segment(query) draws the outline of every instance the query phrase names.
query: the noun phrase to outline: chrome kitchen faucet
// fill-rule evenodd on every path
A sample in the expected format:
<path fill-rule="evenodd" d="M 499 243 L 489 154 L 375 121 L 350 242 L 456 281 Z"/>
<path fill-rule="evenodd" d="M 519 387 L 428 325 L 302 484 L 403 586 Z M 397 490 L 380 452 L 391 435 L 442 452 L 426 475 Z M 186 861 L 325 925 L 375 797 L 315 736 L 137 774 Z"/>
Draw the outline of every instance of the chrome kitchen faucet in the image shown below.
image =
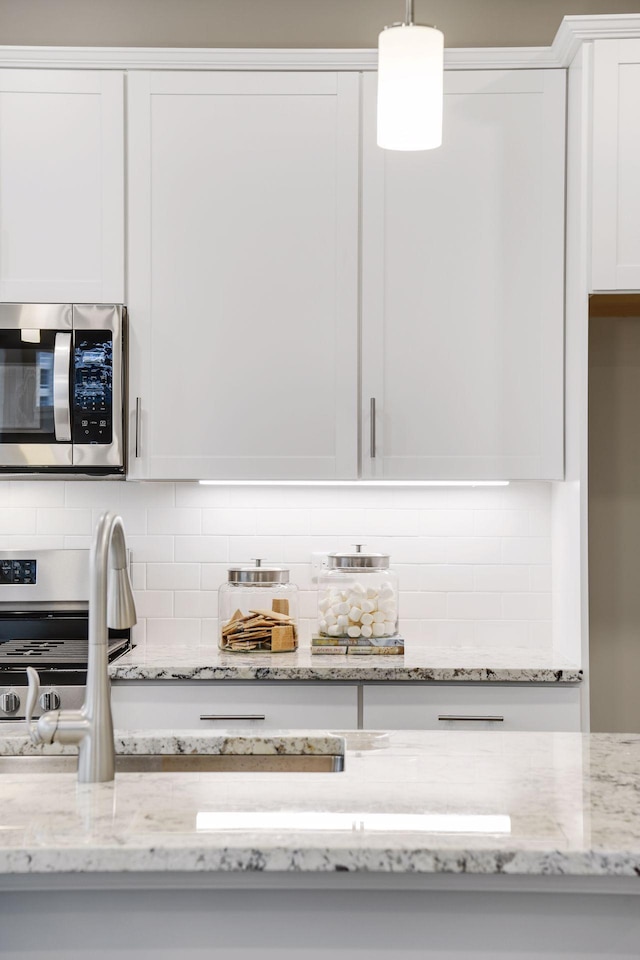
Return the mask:
<path fill-rule="evenodd" d="M 123 524 L 120 516 L 107 512 L 100 517 L 95 530 L 90 557 L 89 621 L 88 634 L 88 660 L 85 702 L 79 710 L 56 710 L 45 713 L 33 724 L 31 718 L 38 699 L 40 682 L 37 670 L 27 667 L 29 690 L 26 709 L 26 722 L 33 744 L 49 743 L 76 744 L 79 748 L 78 781 L 84 783 L 106 782 L 114 779 L 115 758 L 110 683 L 108 672 L 108 627 L 125 630 L 136 623 L 135 605 L 127 569 L 127 550 Z"/>

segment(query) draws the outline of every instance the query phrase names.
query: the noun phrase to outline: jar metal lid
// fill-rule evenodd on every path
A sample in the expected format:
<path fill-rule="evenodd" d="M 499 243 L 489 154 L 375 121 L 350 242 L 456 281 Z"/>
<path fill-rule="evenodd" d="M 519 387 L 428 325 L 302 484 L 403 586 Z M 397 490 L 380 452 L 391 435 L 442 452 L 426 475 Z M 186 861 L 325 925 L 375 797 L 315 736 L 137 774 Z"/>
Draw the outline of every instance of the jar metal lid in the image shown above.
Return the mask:
<path fill-rule="evenodd" d="M 228 582 L 233 583 L 289 583 L 290 570 L 276 567 L 249 566 L 228 568 Z"/>
<path fill-rule="evenodd" d="M 328 567 L 331 569 L 361 569 L 365 568 L 374 569 L 388 569 L 389 565 L 390 555 L 377 553 L 336 553 L 328 554 Z"/>

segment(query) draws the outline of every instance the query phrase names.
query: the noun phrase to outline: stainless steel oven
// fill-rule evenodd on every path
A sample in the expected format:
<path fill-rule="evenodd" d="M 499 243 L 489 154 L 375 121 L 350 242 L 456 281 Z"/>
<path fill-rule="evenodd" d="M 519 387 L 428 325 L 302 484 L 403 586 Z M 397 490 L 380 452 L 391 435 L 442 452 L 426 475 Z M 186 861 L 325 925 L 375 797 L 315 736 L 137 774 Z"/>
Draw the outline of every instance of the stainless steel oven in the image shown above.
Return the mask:
<path fill-rule="evenodd" d="M 56 472 L 106 475 L 124 473 L 124 394 L 126 311 L 122 305 L 90 304 L 5 304 L 0 304 L 0 473 Z"/>
<path fill-rule="evenodd" d="M 87 673 L 88 645 L 89 550 L 34 550 L 0 551 L 0 722 L 24 719 L 27 690 L 26 666 L 34 666 L 39 672 L 42 692 L 34 716 L 52 709 L 77 709 L 83 704 Z M 108 657 L 111 662 L 131 649 L 130 630 L 110 630 L 108 638 Z"/>

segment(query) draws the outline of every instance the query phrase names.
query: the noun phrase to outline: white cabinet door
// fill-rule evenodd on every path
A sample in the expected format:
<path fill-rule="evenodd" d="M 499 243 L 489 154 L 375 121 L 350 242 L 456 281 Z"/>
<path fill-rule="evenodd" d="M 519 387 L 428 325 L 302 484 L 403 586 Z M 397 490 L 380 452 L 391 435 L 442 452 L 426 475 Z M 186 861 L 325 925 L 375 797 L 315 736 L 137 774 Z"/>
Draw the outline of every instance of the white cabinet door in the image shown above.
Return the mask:
<path fill-rule="evenodd" d="M 134 478 L 233 479 L 355 478 L 357 471 L 357 422 L 359 78 L 356 74 L 252 72 L 215 73 L 139 72 L 129 78 L 129 302 L 131 322 L 131 436 L 130 476 Z"/>
<path fill-rule="evenodd" d="M 364 685 L 363 723 L 364 729 L 520 730 L 543 731 L 580 731 L 580 689 L 576 686 L 564 686 L 498 685 L 490 683 L 474 686 L 449 684 L 427 685 L 392 684 Z"/>
<path fill-rule="evenodd" d="M 640 39 L 595 41 L 593 47 L 592 205 L 591 290 L 640 290 Z"/>
<path fill-rule="evenodd" d="M 22 302 L 124 302 L 124 102 L 122 73 L 109 71 L 21 70 L 4 69 L 0 71 L 0 300 Z"/>
<path fill-rule="evenodd" d="M 445 76 L 444 141 L 440 149 L 414 153 L 382 151 L 375 144 L 376 77 L 365 76 L 363 151 L 363 252 L 362 461 L 365 476 L 396 479 L 561 479 L 563 475 L 563 284 L 565 77 L 561 70 L 455 71 Z M 375 402 L 375 447 L 371 428 L 372 398 Z"/>
<path fill-rule="evenodd" d="M 139 683 L 125 681 L 112 683 L 112 701 L 114 724 L 117 729 L 190 729 L 223 730 L 229 728 L 246 728 L 256 731 L 272 729 L 355 729 L 357 725 L 357 693 L 356 686 L 299 684 L 249 684 L 194 682 L 146 681 Z"/>

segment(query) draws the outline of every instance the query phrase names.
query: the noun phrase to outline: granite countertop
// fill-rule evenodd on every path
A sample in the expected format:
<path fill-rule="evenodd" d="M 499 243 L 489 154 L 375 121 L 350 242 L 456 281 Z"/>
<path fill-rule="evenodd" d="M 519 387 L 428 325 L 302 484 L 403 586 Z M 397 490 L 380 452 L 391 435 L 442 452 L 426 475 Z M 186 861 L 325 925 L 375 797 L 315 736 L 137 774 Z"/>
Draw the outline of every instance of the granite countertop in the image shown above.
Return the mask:
<path fill-rule="evenodd" d="M 570 733 L 427 732 L 362 732 L 347 733 L 346 767 L 342 773 L 118 773 L 114 783 L 79 786 L 74 773 L 3 772 L 0 841 L 0 875 L 93 873 L 250 872 L 417 874 L 463 874 L 635 878 L 640 884 L 640 735 L 586 735 Z M 162 742 L 165 733 L 146 734 Z"/>
<path fill-rule="evenodd" d="M 336 681 L 367 682 L 376 681 L 487 682 L 576 683 L 582 681 L 583 673 L 579 667 L 549 649 L 499 645 L 492 647 L 437 646 L 408 642 L 403 656 L 334 656 L 312 655 L 309 647 L 301 647 L 296 653 L 262 654 L 241 654 L 223 653 L 213 644 L 195 645 L 177 641 L 170 644 L 149 644 L 136 648 L 110 666 L 112 680 L 252 680 L 275 681 Z"/>

